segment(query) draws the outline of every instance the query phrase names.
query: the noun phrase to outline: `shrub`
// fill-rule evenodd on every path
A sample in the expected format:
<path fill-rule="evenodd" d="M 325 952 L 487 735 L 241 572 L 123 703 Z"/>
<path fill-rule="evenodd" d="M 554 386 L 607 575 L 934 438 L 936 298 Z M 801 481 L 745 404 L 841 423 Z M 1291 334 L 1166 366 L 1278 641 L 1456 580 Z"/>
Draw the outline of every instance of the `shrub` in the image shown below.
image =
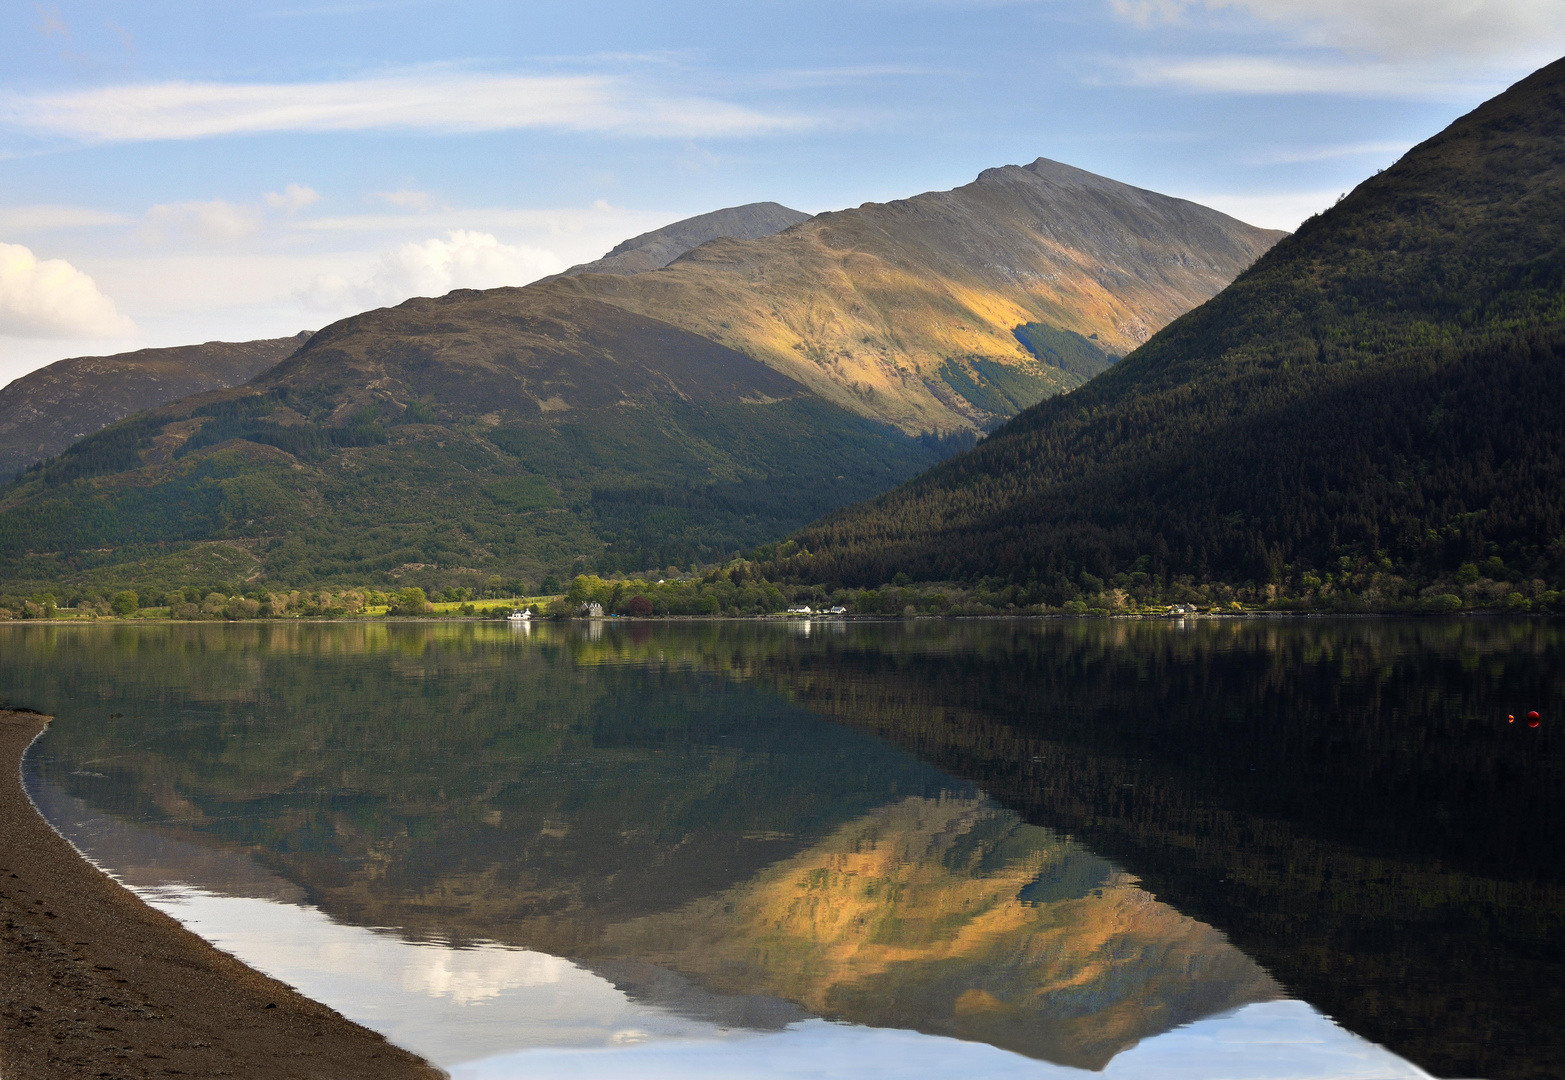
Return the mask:
<path fill-rule="evenodd" d="M 552 619 L 559 619 L 568 618 L 572 612 L 572 604 L 566 599 L 562 598 L 551 601 L 547 606 L 545 610 L 546 615 Z"/>

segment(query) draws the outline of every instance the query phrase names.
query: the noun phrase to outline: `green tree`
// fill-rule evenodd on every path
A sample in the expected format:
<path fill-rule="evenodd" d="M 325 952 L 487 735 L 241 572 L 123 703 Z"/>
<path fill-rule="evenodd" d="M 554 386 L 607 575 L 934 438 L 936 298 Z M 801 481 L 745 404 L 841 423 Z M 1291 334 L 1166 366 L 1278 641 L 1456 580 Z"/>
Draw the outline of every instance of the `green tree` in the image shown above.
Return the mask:
<path fill-rule="evenodd" d="M 418 587 L 408 587 L 400 590 L 391 598 L 388 614 L 396 615 L 426 614 L 431 608 L 424 591 Z"/>
<path fill-rule="evenodd" d="M 139 609 L 140 605 L 138 596 L 134 591 L 127 590 L 116 593 L 111 603 L 111 609 L 114 614 L 121 616 L 129 616 Z"/>

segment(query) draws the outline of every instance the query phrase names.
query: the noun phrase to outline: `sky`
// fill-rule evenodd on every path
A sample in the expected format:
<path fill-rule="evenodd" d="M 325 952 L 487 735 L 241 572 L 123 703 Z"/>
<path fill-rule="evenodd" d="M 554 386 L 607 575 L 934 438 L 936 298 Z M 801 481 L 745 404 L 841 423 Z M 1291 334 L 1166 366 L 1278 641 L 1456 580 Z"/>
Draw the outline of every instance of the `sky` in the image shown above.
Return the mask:
<path fill-rule="evenodd" d="M 0 6 L 0 384 L 57 359 L 145 347 L 288 335 L 415 295 L 524 283 L 601 255 L 622 239 L 699 212 L 769 199 L 812 213 L 958 186 L 990 167 L 1047 157 L 1216 208 L 1258 225 L 1289 229 L 1477 104 L 1565 52 L 1565 0 L 753 0 L 746 3 L 488 0 L 147 0 L 12 1 Z"/>

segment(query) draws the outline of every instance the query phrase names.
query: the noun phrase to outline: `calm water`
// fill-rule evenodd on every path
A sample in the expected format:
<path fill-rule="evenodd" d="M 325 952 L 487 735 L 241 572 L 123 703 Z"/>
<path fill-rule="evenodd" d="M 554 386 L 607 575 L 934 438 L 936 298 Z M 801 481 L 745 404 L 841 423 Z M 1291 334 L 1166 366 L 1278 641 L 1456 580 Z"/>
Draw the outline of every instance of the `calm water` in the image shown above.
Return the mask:
<path fill-rule="evenodd" d="M 0 700 L 57 715 L 23 769 L 44 814 L 96 861 L 211 940 L 466 1078 L 732 1076 L 1230 1077 L 1561 1076 L 1565 1071 L 1565 752 L 1565 634 L 1547 622 L 1229 621 L 615 626 L 412 624 L 0 627 Z"/>

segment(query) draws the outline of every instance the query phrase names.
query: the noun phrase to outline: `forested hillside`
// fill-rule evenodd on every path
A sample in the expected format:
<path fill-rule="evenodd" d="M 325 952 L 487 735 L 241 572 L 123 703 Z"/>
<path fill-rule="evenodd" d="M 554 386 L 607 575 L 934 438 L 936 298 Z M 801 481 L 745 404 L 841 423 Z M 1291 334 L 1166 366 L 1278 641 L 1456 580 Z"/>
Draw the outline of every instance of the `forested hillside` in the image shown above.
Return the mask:
<path fill-rule="evenodd" d="M 92 436 L 0 492 L 0 575 L 10 582 L 64 582 L 78 575 L 136 586 L 228 581 L 367 583 L 479 588 L 496 573 L 523 586 L 585 567 L 659 568 L 720 559 L 798 527 L 817 515 L 887 488 L 940 460 L 940 441 L 915 439 L 819 400 L 798 384 L 742 355 L 670 326 L 589 301 L 553 311 L 535 309 L 527 322 L 473 312 L 487 303 L 483 293 L 456 293 L 438 300 L 418 300 L 324 329 L 300 353 L 249 386 L 196 397 L 122 422 Z M 444 348 L 452 321 L 463 323 L 460 352 Z M 233 555 L 220 573 L 204 566 L 216 550 Z"/>
<path fill-rule="evenodd" d="M 518 288 L 463 290 L 342 319 L 247 385 L 188 398 L 97 432 L 0 489 L 0 586 L 14 595 L 70 590 L 151 592 L 226 584 L 225 593 L 321 584 L 478 591 L 494 580 L 521 589 L 584 572 L 657 571 L 718 563 L 903 482 L 974 441 L 976 433 L 1108 366 L 1116 349 L 1214 293 L 1277 237 L 1202 207 L 1049 162 L 990 171 L 966 188 L 812 218 L 780 234 L 793 212 L 752 207 L 680 223 L 621 246 L 662 258 L 718 228 L 758 238 L 712 240 L 659 269 L 628 275 L 585 273 Z"/>
<path fill-rule="evenodd" d="M 1256 599 L 1350 593 L 1372 606 L 1416 595 L 1459 600 L 1456 590 L 1482 576 L 1501 595 L 1531 596 L 1565 572 L 1565 61 L 1540 71 L 1416 148 L 1278 245 L 1213 300 L 1178 320 L 1082 390 L 1035 405 L 969 452 L 880 499 L 829 518 L 797 536 L 806 552 L 776 567 L 798 579 L 847 584 L 993 578 L 1036 585 L 1040 600 L 1057 604 L 1116 580 L 1133 592 L 1217 582 L 1251 587 Z"/>

